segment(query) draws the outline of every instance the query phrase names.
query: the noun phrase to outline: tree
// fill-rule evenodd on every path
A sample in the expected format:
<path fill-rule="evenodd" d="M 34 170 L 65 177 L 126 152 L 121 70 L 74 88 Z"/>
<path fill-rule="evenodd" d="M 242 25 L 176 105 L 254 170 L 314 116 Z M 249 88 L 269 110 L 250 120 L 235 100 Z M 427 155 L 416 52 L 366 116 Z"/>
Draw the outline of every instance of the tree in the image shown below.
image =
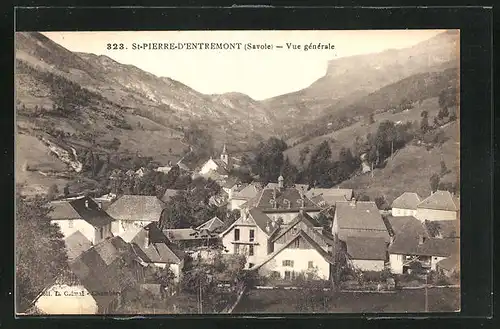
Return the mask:
<path fill-rule="evenodd" d="M 261 182 L 266 183 L 276 180 L 280 174 L 281 169 L 284 163 L 283 151 L 287 149 L 286 143 L 281 139 L 271 137 L 265 142 L 259 143 L 257 152 L 253 163 L 252 170 L 255 174 L 259 175 Z"/>
<path fill-rule="evenodd" d="M 448 169 L 444 161 L 442 159 L 440 163 L 441 167 L 441 176 L 443 176 L 447 174 L 448 173 Z"/>
<path fill-rule="evenodd" d="M 422 111 L 421 116 L 422 117 L 420 125 L 420 129 L 422 133 L 426 133 L 429 129 L 428 116 L 428 112 L 426 111 Z"/>
<path fill-rule="evenodd" d="M 65 197 L 66 197 L 68 196 L 70 192 L 69 191 L 69 186 L 67 183 L 64 187 L 63 192 Z"/>
<path fill-rule="evenodd" d="M 379 196 L 375 198 L 375 202 L 377 206 L 377 208 L 382 210 L 386 210 L 389 206 L 386 201 L 385 197 L 381 196 Z"/>
<path fill-rule="evenodd" d="M 307 155 L 310 153 L 310 147 L 307 145 L 299 151 L 299 163 L 302 165 L 304 165 Z"/>
<path fill-rule="evenodd" d="M 425 220 L 424 223 L 431 237 L 437 237 L 440 233 L 441 226 L 440 226 L 439 222 Z"/>
<path fill-rule="evenodd" d="M 59 192 L 58 188 L 56 184 L 52 184 L 49 188 L 47 194 L 47 198 L 50 200 L 54 200 L 57 196 Z"/>
<path fill-rule="evenodd" d="M 430 178 L 430 184 L 431 190 L 432 192 L 436 192 L 439 186 L 440 180 L 440 178 L 438 174 L 434 173 Z"/>
<path fill-rule="evenodd" d="M 284 161 L 283 165 L 281 169 L 281 174 L 284 178 L 284 183 L 285 187 L 290 187 L 294 185 L 297 181 L 298 175 L 299 175 L 299 171 L 290 161 L 288 157 L 286 157 Z"/>
<path fill-rule="evenodd" d="M 28 200 L 18 194 L 16 197 L 16 250 L 15 254 L 16 258 L 16 311 L 23 312 L 38 295 L 59 275 L 68 272 L 67 258 L 63 236 L 57 225 L 50 224 L 50 221 L 47 215 L 51 208 L 46 207 L 44 199 L 38 198 L 32 200 Z"/>

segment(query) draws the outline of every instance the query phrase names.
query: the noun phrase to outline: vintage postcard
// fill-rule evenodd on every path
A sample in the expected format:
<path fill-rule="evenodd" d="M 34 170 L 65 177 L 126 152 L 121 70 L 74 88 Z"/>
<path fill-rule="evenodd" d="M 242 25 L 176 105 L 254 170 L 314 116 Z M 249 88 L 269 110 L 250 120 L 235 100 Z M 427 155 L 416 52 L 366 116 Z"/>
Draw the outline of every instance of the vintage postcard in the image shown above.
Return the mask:
<path fill-rule="evenodd" d="M 15 145 L 16 216 L 15 300 L 17 315 L 160 314 L 374 313 L 460 312 L 460 239 L 459 124 L 460 30 L 270 30 L 266 31 L 222 31 L 16 32 L 15 37 Z"/>

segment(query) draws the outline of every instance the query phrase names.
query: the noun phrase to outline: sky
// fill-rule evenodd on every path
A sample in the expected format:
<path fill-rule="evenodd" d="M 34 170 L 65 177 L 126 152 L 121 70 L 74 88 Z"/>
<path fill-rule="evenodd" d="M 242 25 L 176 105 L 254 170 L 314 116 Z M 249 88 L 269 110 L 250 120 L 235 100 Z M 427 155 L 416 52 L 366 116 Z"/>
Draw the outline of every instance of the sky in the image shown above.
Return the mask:
<path fill-rule="evenodd" d="M 71 51 L 93 53 L 99 55 L 105 55 L 123 64 L 130 64 L 161 77 L 168 77 L 181 82 L 200 92 L 207 94 L 217 94 L 229 92 L 241 92 L 255 99 L 260 100 L 296 91 L 305 88 L 325 74 L 329 60 L 353 55 L 375 53 L 388 49 L 396 49 L 409 47 L 432 37 L 445 30 L 312 30 L 308 31 L 130 31 L 108 32 L 43 32 L 44 35 Z M 133 49 L 133 43 L 195 43 L 198 42 L 218 43 L 225 42 L 242 43 L 241 50 L 214 50 L 208 49 L 158 50 Z M 274 45 L 272 50 L 243 50 L 247 43 L 258 45 Z M 304 45 L 311 44 L 333 45 L 335 49 L 304 50 Z M 119 50 L 107 49 L 107 43 L 123 43 L 125 49 Z M 288 49 L 287 44 L 301 45 L 301 49 Z M 281 50 L 275 45 L 282 45 Z"/>

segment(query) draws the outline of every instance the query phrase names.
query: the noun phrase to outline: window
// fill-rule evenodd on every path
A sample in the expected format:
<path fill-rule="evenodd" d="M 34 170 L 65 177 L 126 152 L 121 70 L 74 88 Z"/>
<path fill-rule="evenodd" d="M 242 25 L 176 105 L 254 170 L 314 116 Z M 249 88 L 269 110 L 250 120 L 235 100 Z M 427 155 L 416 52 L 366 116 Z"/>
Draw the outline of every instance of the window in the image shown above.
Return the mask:
<path fill-rule="evenodd" d="M 250 229 L 249 234 L 249 241 L 252 242 L 254 241 L 255 235 L 255 231 L 252 229 Z"/>
<path fill-rule="evenodd" d="M 249 247 L 249 256 L 253 256 L 254 254 L 254 247 L 255 246 L 251 245 Z"/>
<path fill-rule="evenodd" d="M 253 263 L 249 263 L 248 266 L 250 268 L 251 268 L 255 265 Z"/>
<path fill-rule="evenodd" d="M 293 271 L 285 271 L 285 276 L 285 280 L 291 280 L 295 279 L 295 272 Z"/>
<path fill-rule="evenodd" d="M 300 239 L 296 239 L 292 242 L 294 243 L 290 246 L 293 248 L 299 248 L 300 246 Z"/>
<path fill-rule="evenodd" d="M 68 226 L 69 228 L 73 228 L 73 223 L 74 225 L 73 220 L 69 220 L 68 222 Z"/>
<path fill-rule="evenodd" d="M 293 267 L 294 263 L 293 260 L 283 260 L 282 265 L 283 266 Z"/>
<path fill-rule="evenodd" d="M 234 232 L 234 241 L 239 241 L 240 239 L 240 231 L 239 229 L 235 229 Z"/>
<path fill-rule="evenodd" d="M 104 239 L 104 233 L 103 228 L 100 228 L 99 232 L 100 230 L 100 238 L 101 240 Z"/>
<path fill-rule="evenodd" d="M 309 261 L 308 263 L 308 267 L 309 269 L 314 268 L 314 266 L 313 261 Z"/>

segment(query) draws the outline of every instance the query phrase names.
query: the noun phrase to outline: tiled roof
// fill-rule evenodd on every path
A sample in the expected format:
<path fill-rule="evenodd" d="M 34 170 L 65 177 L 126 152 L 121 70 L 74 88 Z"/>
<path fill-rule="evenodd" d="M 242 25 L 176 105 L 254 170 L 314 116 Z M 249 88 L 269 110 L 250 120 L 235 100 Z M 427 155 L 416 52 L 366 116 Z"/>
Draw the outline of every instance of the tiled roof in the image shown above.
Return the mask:
<path fill-rule="evenodd" d="M 443 259 L 436 263 L 436 266 L 442 269 L 449 271 L 455 270 L 459 268 L 460 264 L 460 258 L 458 254 L 455 254 L 447 258 Z"/>
<path fill-rule="evenodd" d="M 212 232 L 213 232 L 219 229 L 224 226 L 224 222 L 219 219 L 220 218 L 215 217 L 197 227 L 198 230 L 206 229 Z"/>
<path fill-rule="evenodd" d="M 263 190 L 260 195 L 260 197 L 256 207 L 257 207 L 264 211 L 290 210 L 298 210 L 302 205 L 301 200 L 305 201 L 303 205 L 305 209 L 317 209 L 318 207 L 309 199 L 303 195 L 302 199 L 301 193 L 298 189 L 294 188 L 285 188 L 280 191 L 279 189 L 268 188 Z M 274 198 L 274 194 L 276 197 L 276 207 L 271 203 Z"/>
<path fill-rule="evenodd" d="M 92 243 L 79 231 L 76 232 L 65 238 L 64 240 L 69 261 L 73 260 L 92 247 Z"/>
<path fill-rule="evenodd" d="M 352 199 L 353 195 L 353 189 L 327 188 L 312 188 L 306 192 L 306 196 L 310 198 L 316 197 L 318 196 L 322 196 L 322 198 L 327 204 L 331 205 L 335 205 L 336 202 L 343 201 L 347 201 Z"/>
<path fill-rule="evenodd" d="M 257 196 L 258 195 L 260 190 L 256 185 L 252 184 L 249 184 L 240 189 L 240 190 L 233 193 L 233 199 L 243 199 L 248 200 Z"/>
<path fill-rule="evenodd" d="M 155 223 L 151 223 L 137 232 L 131 241 L 132 244 L 137 255 L 143 260 L 147 262 L 160 263 L 173 263 L 178 264 L 184 259 L 184 253 L 179 248 L 172 243 L 162 231 L 158 229 Z M 149 235 L 149 243 L 146 247 L 146 240 Z"/>
<path fill-rule="evenodd" d="M 390 220 L 391 226 L 395 234 L 393 242 L 389 247 L 389 252 L 395 254 L 433 256 L 448 256 L 459 251 L 458 239 L 446 239 L 430 238 L 426 229 L 419 220 L 412 217 L 392 217 Z"/>
<path fill-rule="evenodd" d="M 369 236 L 376 237 L 383 237 L 389 242 L 389 234 L 382 218 L 379 210 L 374 202 L 366 202 L 358 201 L 356 202 L 336 202 L 336 217 L 338 229 L 338 235 L 340 239 L 344 240 L 345 238 L 354 236 L 359 237 Z"/>
<path fill-rule="evenodd" d="M 171 189 L 166 189 L 165 193 L 164 194 L 161 199 L 164 203 L 169 202 L 171 198 L 179 193 L 179 190 Z"/>
<path fill-rule="evenodd" d="M 159 221 L 165 204 L 155 196 L 133 195 L 123 195 L 114 202 L 108 207 L 107 212 L 110 216 L 116 220 L 135 221 Z"/>
<path fill-rule="evenodd" d="M 300 230 L 297 234 L 286 243 L 282 246 L 269 255 L 260 263 L 253 266 L 248 270 L 256 270 L 271 260 L 282 251 L 288 247 L 292 242 L 299 238 L 302 238 L 308 242 L 314 250 L 316 250 L 328 263 L 333 264 L 333 260 L 332 256 L 327 252 L 302 230 Z"/>
<path fill-rule="evenodd" d="M 323 234 L 323 230 L 320 223 L 314 218 L 304 212 L 305 213 L 299 213 L 296 218 L 294 218 L 288 225 L 283 225 L 280 229 L 273 233 L 271 237 L 271 241 L 275 241 L 293 228 L 297 226 L 301 222 L 302 222 L 309 227 L 315 236 L 315 238 L 319 239 L 325 242 L 326 244 L 333 245 L 334 242 L 332 237 Z"/>
<path fill-rule="evenodd" d="M 432 209 L 436 210 L 455 211 L 459 211 L 459 202 L 457 198 L 453 196 L 449 191 L 440 191 L 438 190 L 418 204 L 418 208 Z"/>
<path fill-rule="evenodd" d="M 224 182 L 221 187 L 227 188 L 231 188 L 236 185 L 239 181 L 240 180 L 236 177 L 228 177 Z"/>
<path fill-rule="evenodd" d="M 433 223 L 433 225 L 437 225 L 437 228 L 439 233 L 437 237 L 446 238 L 459 238 L 460 236 L 460 227 L 459 220 L 442 220 L 440 221 L 434 221 L 428 222 L 428 224 Z"/>
<path fill-rule="evenodd" d="M 82 219 L 86 221 L 94 227 L 101 227 L 110 224 L 113 220 L 106 212 L 99 208 L 98 204 L 91 198 L 86 197 L 75 199 L 68 201 L 56 201 L 49 204 L 54 209 L 48 213 L 48 217 L 53 220 L 67 220 Z M 85 206 L 87 202 L 88 207 Z"/>
<path fill-rule="evenodd" d="M 97 303 L 101 311 L 107 308 L 110 303 L 116 298 L 116 294 L 122 292 L 127 288 L 135 286 L 141 279 L 139 275 L 141 267 L 137 261 L 131 246 L 124 241 L 119 237 L 114 237 L 105 240 L 83 253 L 69 264 L 71 270 L 93 296 Z"/>
<path fill-rule="evenodd" d="M 269 234 L 271 232 L 267 232 L 266 225 L 270 222 L 270 218 L 264 213 L 260 210 L 256 208 L 254 208 L 249 210 L 249 217 L 253 219 L 257 226 L 258 226 L 265 232 Z"/>
<path fill-rule="evenodd" d="M 347 252 L 350 259 L 359 260 L 386 260 L 387 243 L 384 238 L 378 237 L 348 237 L 345 241 L 347 248 Z"/>
<path fill-rule="evenodd" d="M 392 208 L 409 209 L 417 210 L 417 206 L 421 201 L 421 200 L 417 193 L 408 192 L 404 192 L 404 193 L 395 199 L 392 204 Z"/>

